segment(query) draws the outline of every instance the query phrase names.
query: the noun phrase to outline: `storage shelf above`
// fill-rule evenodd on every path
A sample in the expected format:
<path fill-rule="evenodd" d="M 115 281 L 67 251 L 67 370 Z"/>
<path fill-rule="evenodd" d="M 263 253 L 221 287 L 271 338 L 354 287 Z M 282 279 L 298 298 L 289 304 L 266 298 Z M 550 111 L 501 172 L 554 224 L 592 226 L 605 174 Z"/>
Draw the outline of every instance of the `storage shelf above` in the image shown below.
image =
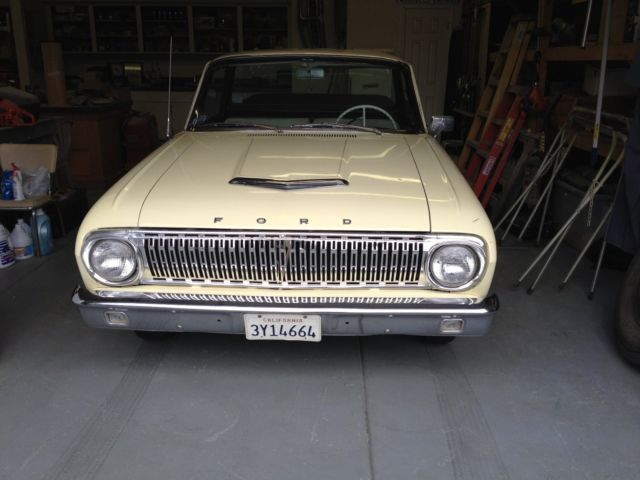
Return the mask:
<path fill-rule="evenodd" d="M 133 24 L 137 23 L 135 19 L 112 20 L 104 19 L 97 19 L 96 17 L 95 22 L 97 24 L 122 24 L 124 23 Z"/>
<path fill-rule="evenodd" d="M 244 0 L 238 5 L 214 5 L 183 3 L 145 2 L 148 0 L 139 0 L 127 4 L 120 2 L 111 6 L 104 0 L 95 0 L 95 4 L 76 6 L 65 3 L 51 2 L 48 15 L 49 37 L 52 41 L 62 41 L 64 53 L 75 53 L 79 48 L 73 44 L 76 35 L 90 46 L 90 51 L 96 54 L 121 53 L 133 54 L 159 53 L 168 50 L 169 36 L 174 35 L 174 48 L 184 54 L 200 54 L 233 52 L 238 50 L 271 49 L 289 46 L 289 22 L 288 7 L 284 0 L 271 0 L 266 3 Z M 87 53 L 87 47 L 82 45 L 82 53 Z M 78 25 L 83 26 L 82 32 L 78 32 Z M 85 17 L 87 22 L 78 22 Z"/>
<path fill-rule="evenodd" d="M 549 47 L 544 51 L 543 60 L 550 62 L 558 62 L 601 61 L 602 49 L 601 45 L 592 45 L 583 49 L 578 46 L 569 46 Z M 614 45 L 609 45 L 608 52 L 608 61 L 632 61 L 636 53 L 640 51 L 640 42 L 634 43 L 626 43 Z M 529 50 L 526 57 L 527 61 L 534 61 L 535 51 Z M 494 62 L 499 53 L 493 51 L 489 56 L 489 61 Z"/>
<path fill-rule="evenodd" d="M 144 18 L 141 20 L 145 23 L 152 23 L 159 24 L 168 23 L 187 24 L 188 20 L 186 18 L 184 19 L 156 19 Z"/>

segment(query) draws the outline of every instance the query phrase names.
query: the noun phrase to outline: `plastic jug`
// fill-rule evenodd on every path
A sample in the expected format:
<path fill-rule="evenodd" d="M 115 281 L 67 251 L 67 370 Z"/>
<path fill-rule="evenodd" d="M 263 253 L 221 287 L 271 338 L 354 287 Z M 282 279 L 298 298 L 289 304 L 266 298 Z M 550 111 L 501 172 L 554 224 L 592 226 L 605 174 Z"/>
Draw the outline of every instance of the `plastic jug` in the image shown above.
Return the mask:
<path fill-rule="evenodd" d="M 47 255 L 53 252 L 53 239 L 50 219 L 42 209 L 38 209 L 36 212 L 36 228 L 40 250 L 40 255 Z"/>
<path fill-rule="evenodd" d="M 14 200 L 20 201 L 25 199 L 23 188 L 22 172 L 18 166 L 14 163 L 12 163 L 13 171 L 13 194 Z"/>
<path fill-rule="evenodd" d="M 2 172 L 2 182 L 0 186 L 0 191 L 2 200 L 14 200 L 13 193 L 13 172 L 9 170 L 6 171 Z"/>
<path fill-rule="evenodd" d="M 18 219 L 18 220 L 10 236 L 11 243 L 12 243 L 16 259 L 19 260 L 27 259 L 33 257 L 34 253 L 33 246 L 33 242 L 31 236 L 30 228 L 25 224 L 23 219 Z"/>
<path fill-rule="evenodd" d="M 15 263 L 15 256 L 10 239 L 9 231 L 0 223 L 0 269 L 8 267 Z"/>

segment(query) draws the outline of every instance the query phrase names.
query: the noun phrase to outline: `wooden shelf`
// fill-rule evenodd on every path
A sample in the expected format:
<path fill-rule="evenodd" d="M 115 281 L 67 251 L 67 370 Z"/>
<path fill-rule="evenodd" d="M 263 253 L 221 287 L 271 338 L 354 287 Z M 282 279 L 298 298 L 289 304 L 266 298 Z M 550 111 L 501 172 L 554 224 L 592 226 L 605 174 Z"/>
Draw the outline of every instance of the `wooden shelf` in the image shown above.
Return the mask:
<path fill-rule="evenodd" d="M 526 61 L 530 62 L 534 61 L 535 55 L 535 51 L 533 50 L 528 50 L 526 56 Z M 502 53 L 498 51 L 494 51 L 489 54 L 489 62 L 493 63 L 496 59 L 496 58 Z"/>
<path fill-rule="evenodd" d="M 604 7 L 603 7 L 598 30 L 599 43 L 590 45 L 583 49 L 579 45 L 563 46 L 550 46 L 550 36 L 541 36 L 538 40 L 538 47 L 542 53 L 542 58 L 538 68 L 539 82 L 542 86 L 543 92 L 547 84 L 548 62 L 585 62 L 600 61 L 602 57 L 602 39 L 604 38 L 605 22 Z M 624 42 L 629 0 L 612 1 L 611 10 L 611 22 L 610 41 L 607 58 L 608 61 L 623 61 L 630 62 L 640 50 L 640 42 Z M 549 32 L 553 21 L 553 14 L 554 0 L 538 0 L 537 25 L 541 30 Z M 585 3 L 582 0 L 578 3 Z"/>
<path fill-rule="evenodd" d="M 475 116 L 476 115 L 472 112 L 468 111 L 458 108 L 453 108 L 453 112 L 468 118 L 474 118 Z"/>
<path fill-rule="evenodd" d="M 48 16 L 49 38 L 66 40 L 63 52 L 103 55 L 124 53 L 128 55 L 152 53 L 144 50 L 149 41 L 153 42 L 169 36 L 152 34 L 150 26 L 177 30 L 174 26 L 183 27 L 180 33 L 174 35 L 174 40 L 184 45 L 182 54 L 203 55 L 237 51 L 242 48 L 250 50 L 262 46 L 273 48 L 279 44 L 288 45 L 290 34 L 289 7 L 281 0 L 260 1 L 258 5 L 194 5 L 175 2 L 168 4 L 157 2 L 147 6 L 148 0 L 138 0 L 125 5 L 123 1 L 112 6 L 103 1 L 95 1 L 96 5 L 75 7 L 70 14 L 66 9 L 61 12 L 57 8 L 70 5 L 61 0 L 46 0 L 49 5 Z M 72 18 L 58 21 L 56 16 L 85 14 L 88 38 L 80 37 L 91 43 L 91 47 L 78 52 L 76 46 L 71 44 L 75 39 L 55 35 L 56 31 L 64 32 L 64 26 L 86 23 Z M 126 53 L 116 49 L 100 50 L 100 43 L 109 40 L 131 41 Z M 181 18 L 157 18 L 163 12 L 180 12 Z M 119 35 L 125 29 L 131 35 Z M 257 26 L 263 24 L 264 28 Z"/>
<path fill-rule="evenodd" d="M 602 45 L 592 45 L 583 49 L 578 46 L 550 47 L 545 50 L 544 57 L 548 62 L 559 61 L 597 61 L 601 60 L 602 52 Z M 640 42 L 634 43 L 613 44 L 608 47 L 608 61 L 632 61 L 636 53 L 640 51 Z"/>
<path fill-rule="evenodd" d="M 602 49 L 601 45 L 588 46 L 584 49 L 578 46 L 548 47 L 543 54 L 543 59 L 549 62 L 570 61 L 601 61 Z M 608 61 L 632 61 L 635 55 L 640 49 L 640 42 L 634 43 L 625 43 L 613 45 L 609 44 L 608 55 Z M 497 50 L 489 54 L 489 61 L 493 63 L 500 54 Z M 534 61 L 535 51 L 529 50 L 526 57 L 527 61 Z"/>

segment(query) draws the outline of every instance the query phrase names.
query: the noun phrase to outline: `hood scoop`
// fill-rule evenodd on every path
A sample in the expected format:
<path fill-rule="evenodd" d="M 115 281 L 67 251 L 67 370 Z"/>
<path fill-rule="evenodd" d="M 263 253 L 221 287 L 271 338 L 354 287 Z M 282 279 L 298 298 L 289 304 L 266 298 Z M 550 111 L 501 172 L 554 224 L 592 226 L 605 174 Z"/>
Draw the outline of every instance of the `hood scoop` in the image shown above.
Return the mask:
<path fill-rule="evenodd" d="M 284 190 L 292 190 L 336 186 L 346 186 L 349 184 L 347 180 L 338 178 L 316 179 L 277 180 L 265 178 L 257 178 L 235 177 L 228 183 L 238 185 L 244 185 Z"/>

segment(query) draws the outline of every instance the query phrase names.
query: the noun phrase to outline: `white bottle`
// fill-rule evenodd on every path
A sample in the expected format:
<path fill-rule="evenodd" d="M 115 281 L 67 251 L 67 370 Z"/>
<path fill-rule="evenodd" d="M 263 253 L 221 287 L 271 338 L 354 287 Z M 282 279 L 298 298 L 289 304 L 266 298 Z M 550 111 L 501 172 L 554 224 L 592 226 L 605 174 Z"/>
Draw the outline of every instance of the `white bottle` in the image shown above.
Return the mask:
<path fill-rule="evenodd" d="M 22 174 L 20 168 L 14 165 L 13 176 L 13 192 L 14 200 L 20 201 L 25 199 L 23 188 Z"/>
<path fill-rule="evenodd" d="M 30 258 L 34 256 L 33 247 L 33 242 L 28 227 L 23 220 L 19 218 L 10 236 L 10 239 L 14 249 L 16 259 L 21 260 Z"/>
<path fill-rule="evenodd" d="M 15 256 L 9 233 L 7 229 L 0 223 L 0 269 L 8 267 L 16 263 Z"/>

